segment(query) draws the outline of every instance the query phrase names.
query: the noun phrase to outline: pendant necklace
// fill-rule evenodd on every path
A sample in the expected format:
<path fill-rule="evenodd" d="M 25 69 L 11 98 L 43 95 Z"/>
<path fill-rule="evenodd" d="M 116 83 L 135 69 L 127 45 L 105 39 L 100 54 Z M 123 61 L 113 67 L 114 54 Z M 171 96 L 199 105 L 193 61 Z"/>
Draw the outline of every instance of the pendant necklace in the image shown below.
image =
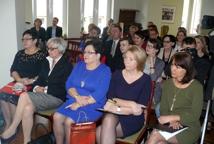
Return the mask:
<path fill-rule="evenodd" d="M 173 97 L 172 104 L 170 108 L 170 111 L 173 111 L 174 106 L 176 99 L 178 93 L 179 95 L 180 89 L 176 90 L 175 89 L 175 93 Z M 177 89 L 177 88 L 176 87 L 176 89 Z"/>
<path fill-rule="evenodd" d="M 82 80 L 80 82 L 80 86 L 81 88 L 85 87 L 86 82 L 85 84 L 85 82 L 89 75 L 89 74 L 87 70 L 83 72 L 82 76 Z"/>

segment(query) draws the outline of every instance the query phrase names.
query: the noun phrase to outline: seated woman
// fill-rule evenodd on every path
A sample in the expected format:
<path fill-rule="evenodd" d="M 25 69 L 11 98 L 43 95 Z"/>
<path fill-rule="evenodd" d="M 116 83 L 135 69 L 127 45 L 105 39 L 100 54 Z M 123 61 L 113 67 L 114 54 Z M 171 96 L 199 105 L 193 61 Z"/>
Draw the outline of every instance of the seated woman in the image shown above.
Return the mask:
<path fill-rule="evenodd" d="M 158 56 L 161 60 L 163 60 L 165 64 L 164 71 L 162 74 L 162 78 L 165 79 L 169 78 L 170 75 L 169 70 L 170 72 L 169 68 L 170 69 L 169 67 L 169 63 L 171 59 L 171 57 L 177 52 L 174 49 L 176 39 L 175 38 L 173 35 L 165 35 L 163 38 L 163 48 L 161 48 L 159 53 Z"/>
<path fill-rule="evenodd" d="M 54 134 L 56 138 L 56 144 L 60 144 L 64 143 L 64 136 L 67 143 L 68 144 L 70 143 L 70 131 L 72 123 L 79 123 L 87 121 L 93 122 L 99 119 L 103 114 L 95 109 L 100 108 L 105 104 L 106 100 L 106 94 L 109 86 L 111 74 L 110 68 L 100 62 L 102 47 L 101 41 L 97 39 L 93 39 L 92 41 L 88 41 L 85 48 L 84 52 L 84 61 L 78 63 L 70 75 L 66 83 L 67 95 L 67 100 L 57 111 L 54 115 Z M 86 114 L 87 120 L 79 116 L 82 111 Z"/>
<path fill-rule="evenodd" d="M 144 116 L 142 107 L 147 105 L 150 96 L 151 88 L 151 80 L 149 75 L 143 73 L 144 64 L 146 60 L 146 54 L 144 50 L 136 46 L 132 46 L 132 47 L 128 49 L 124 56 L 125 69 L 117 71 L 112 75 L 110 86 L 108 93 L 108 100 L 104 107 L 105 110 L 111 112 L 105 114 L 102 121 L 102 125 L 98 127 L 96 132 L 97 144 L 115 144 L 116 138 L 119 137 L 125 137 L 130 135 L 136 132 L 141 129 L 144 124 Z"/>
<path fill-rule="evenodd" d="M 161 86 L 162 82 L 162 78 L 161 75 L 164 69 L 164 67 L 165 63 L 159 58 L 157 56 L 160 50 L 161 46 L 161 44 L 157 41 L 159 40 L 153 39 L 149 39 L 148 43 L 147 44 L 146 51 L 147 57 L 145 65 L 144 73 L 145 73 L 151 76 L 152 81 L 154 81 L 155 82 L 154 101 L 153 101 L 155 105 L 156 115 L 158 118 L 159 116 L 159 104 L 161 97 L 161 90 L 162 90 Z"/>
<path fill-rule="evenodd" d="M 59 38 L 50 38 L 47 44 L 48 46 L 48 51 L 49 55 L 42 65 L 42 69 L 37 80 L 35 81 L 34 86 L 33 92 L 25 92 L 20 95 L 17 106 L 13 121 L 7 130 L 2 133 L 1 138 L 1 143 L 8 142 L 13 139 L 15 134 L 18 126 L 22 120 L 22 126 L 24 138 L 24 144 L 27 144 L 31 139 L 31 132 L 33 124 L 33 115 L 35 111 L 39 111 L 57 108 L 60 105 L 66 100 L 66 94 L 65 83 L 69 74 L 70 74 L 72 68 L 63 55 L 65 51 L 66 47 L 66 43 L 63 39 Z"/>
<path fill-rule="evenodd" d="M 202 85 L 205 85 L 205 81 L 208 79 L 209 73 L 211 66 L 211 65 L 208 52 L 207 47 L 206 40 L 205 42 L 205 37 L 200 35 L 196 35 L 198 36 L 195 36 L 196 46 L 197 56 L 194 57 L 194 61 L 195 67 L 197 71 L 196 79 L 200 81 Z"/>
<path fill-rule="evenodd" d="M 147 142 L 149 144 L 165 143 L 182 144 L 192 144 L 196 142 L 199 137 L 200 133 L 200 122 L 199 120 L 202 109 L 203 99 L 203 89 L 201 84 L 196 80 L 194 80 L 195 73 L 194 66 L 192 60 L 191 55 L 185 52 L 178 52 L 172 57 L 171 72 L 172 79 L 167 80 L 163 84 L 161 100 L 160 105 L 160 115 L 161 115 L 158 119 L 160 124 L 170 123 L 170 127 L 176 129 L 184 125 L 189 127 L 188 129 L 178 134 L 167 140 L 155 129 L 151 134 Z"/>
<path fill-rule="evenodd" d="M 149 37 L 149 33 L 148 30 L 142 30 L 144 31 L 140 30 L 138 32 L 137 30 L 134 34 L 134 39 L 133 40 L 134 44 L 141 48 L 145 50 L 146 49 L 147 41 Z"/>
<path fill-rule="evenodd" d="M 37 78 L 40 71 L 42 62 L 45 58 L 45 54 L 37 47 L 37 41 L 36 37 L 32 32 L 31 30 L 26 30 L 23 34 L 22 40 L 23 44 L 23 50 L 18 51 L 16 55 L 10 70 L 11 77 L 13 78 L 14 82 L 27 86 L 27 85 L 31 85 Z M 0 102 L 1 110 L 2 110 L 5 121 L 5 129 L 7 129 L 11 123 L 15 112 L 15 105 L 17 104 L 19 96 L 18 96 L 4 92 L 0 93 Z"/>

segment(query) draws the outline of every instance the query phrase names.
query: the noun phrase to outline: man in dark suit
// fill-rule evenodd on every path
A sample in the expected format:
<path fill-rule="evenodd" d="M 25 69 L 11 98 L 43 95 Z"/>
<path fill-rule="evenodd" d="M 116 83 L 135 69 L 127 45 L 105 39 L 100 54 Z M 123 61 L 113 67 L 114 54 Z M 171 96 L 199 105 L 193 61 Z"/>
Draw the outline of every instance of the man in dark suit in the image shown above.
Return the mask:
<path fill-rule="evenodd" d="M 122 54 L 120 50 L 120 45 L 119 41 L 121 37 L 122 31 L 121 27 L 119 25 L 113 24 L 112 28 L 111 29 L 111 34 L 112 40 L 110 40 L 104 43 L 104 54 L 106 58 L 106 64 L 110 67 L 112 72 L 113 72 L 117 69 L 123 69 L 124 67 L 123 61 Z"/>
<path fill-rule="evenodd" d="M 48 27 L 46 31 L 46 36 L 47 40 L 53 37 L 62 37 L 62 27 L 57 26 L 58 22 L 59 21 L 57 17 L 54 17 L 52 21 L 52 26 Z"/>

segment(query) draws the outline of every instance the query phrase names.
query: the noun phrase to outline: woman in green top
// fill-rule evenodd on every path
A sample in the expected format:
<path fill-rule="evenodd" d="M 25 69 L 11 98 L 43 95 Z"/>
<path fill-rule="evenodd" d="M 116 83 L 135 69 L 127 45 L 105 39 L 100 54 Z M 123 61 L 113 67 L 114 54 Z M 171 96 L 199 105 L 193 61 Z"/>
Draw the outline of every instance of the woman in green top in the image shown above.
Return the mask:
<path fill-rule="evenodd" d="M 194 67 L 192 61 L 191 55 L 185 52 L 178 52 L 172 57 L 171 72 L 172 79 L 165 81 L 163 85 L 163 90 L 160 105 L 160 111 L 161 115 L 158 119 L 160 124 L 169 123 L 173 129 L 178 129 L 184 125 L 189 127 L 188 129 L 174 136 L 167 140 L 155 129 L 153 131 L 146 144 L 168 143 L 179 144 L 191 144 L 195 143 L 198 139 L 200 134 L 200 122 L 199 120 L 201 113 L 203 101 L 203 92 L 202 85 L 196 80 L 194 80 L 195 72 Z"/>

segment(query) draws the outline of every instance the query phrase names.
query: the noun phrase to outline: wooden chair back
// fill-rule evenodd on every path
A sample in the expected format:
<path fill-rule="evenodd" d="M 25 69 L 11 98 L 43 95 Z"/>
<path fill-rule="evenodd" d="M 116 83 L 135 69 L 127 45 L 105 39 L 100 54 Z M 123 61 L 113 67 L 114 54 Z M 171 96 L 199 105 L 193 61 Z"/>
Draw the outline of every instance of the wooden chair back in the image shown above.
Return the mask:
<path fill-rule="evenodd" d="M 66 55 L 68 58 L 69 62 L 72 62 L 70 63 L 75 64 L 78 60 L 82 58 L 82 52 L 79 47 L 80 45 L 80 40 L 68 40 L 68 46 L 66 51 Z"/>

